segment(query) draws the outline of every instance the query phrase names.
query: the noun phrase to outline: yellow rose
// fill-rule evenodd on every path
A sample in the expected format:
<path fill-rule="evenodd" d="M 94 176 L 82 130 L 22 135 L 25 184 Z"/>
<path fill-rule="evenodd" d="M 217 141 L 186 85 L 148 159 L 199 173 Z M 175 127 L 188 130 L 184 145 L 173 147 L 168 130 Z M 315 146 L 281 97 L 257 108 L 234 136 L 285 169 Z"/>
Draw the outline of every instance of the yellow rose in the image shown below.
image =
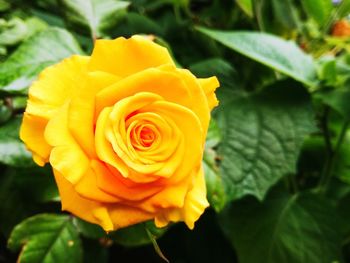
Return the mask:
<path fill-rule="evenodd" d="M 35 162 L 42 167 L 47 161 L 52 165 L 62 202 L 62 209 L 70 212 L 87 221 L 101 225 L 107 232 L 148 220 L 153 219 L 158 227 L 163 227 L 171 221 L 184 221 L 190 229 L 208 205 L 203 171 L 201 165 L 204 144 L 210 118 L 210 110 L 218 104 L 214 91 L 219 85 L 217 78 L 198 79 L 187 70 L 177 68 L 167 50 L 144 37 L 134 36 L 129 39 L 121 38 L 113 40 L 97 40 L 91 56 L 72 56 L 53 66 L 46 68 L 29 89 L 29 97 L 20 132 L 20 137 L 32 153 Z"/>

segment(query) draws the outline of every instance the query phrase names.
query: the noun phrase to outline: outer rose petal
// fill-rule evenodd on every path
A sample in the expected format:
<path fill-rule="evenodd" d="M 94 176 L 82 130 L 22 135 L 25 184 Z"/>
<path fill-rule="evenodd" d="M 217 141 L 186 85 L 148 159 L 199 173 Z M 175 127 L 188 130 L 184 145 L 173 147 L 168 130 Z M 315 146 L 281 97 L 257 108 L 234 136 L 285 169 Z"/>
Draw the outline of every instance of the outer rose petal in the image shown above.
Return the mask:
<path fill-rule="evenodd" d="M 76 93 L 83 81 L 81 77 L 82 72 L 84 72 L 89 58 L 81 56 L 72 56 L 55 65 L 46 68 L 39 76 L 38 80 L 33 83 L 29 90 L 29 98 L 20 133 L 20 137 L 25 143 L 29 150 L 33 152 L 33 159 L 37 164 L 42 166 L 48 161 L 51 148 L 44 139 L 44 130 L 48 121 L 61 106 Z"/>
<path fill-rule="evenodd" d="M 155 219 L 155 223 L 157 227 L 163 227 L 167 225 L 171 221 L 175 222 L 180 221 L 184 221 L 189 228 L 192 229 L 194 228 L 194 224 L 200 216 L 209 205 L 209 204 L 206 198 L 206 189 L 203 170 L 201 167 L 197 175 L 196 175 L 193 187 L 187 194 L 185 199 L 184 206 L 181 208 L 168 209 L 156 215 Z"/>
<path fill-rule="evenodd" d="M 54 174 L 56 182 L 58 186 L 62 204 L 62 210 L 68 211 L 89 222 L 101 225 L 105 231 L 110 231 L 114 229 L 113 224 L 106 207 L 103 203 L 92 201 L 81 197 L 74 189 L 73 185 L 62 176 L 58 171 L 54 170 Z"/>
<path fill-rule="evenodd" d="M 85 73 L 87 64 L 89 60 L 89 57 L 75 55 L 65 59 L 59 63 L 45 69 L 39 76 L 38 80 L 33 83 L 29 90 L 29 98 L 26 110 L 26 112 L 35 115 L 40 116 L 44 118 L 49 119 L 55 114 L 56 110 L 66 103 L 66 101 L 70 99 L 82 88 L 82 84 L 85 83 L 84 73 Z"/>
<path fill-rule="evenodd" d="M 114 224 L 114 230 L 115 230 L 132 225 L 149 220 L 153 218 L 154 218 L 154 214 L 148 213 L 140 209 L 128 206 L 121 205 L 117 204 L 113 205 L 109 205 L 108 209 L 111 219 Z"/>
<path fill-rule="evenodd" d="M 192 99 L 191 104 L 189 107 L 197 116 L 201 122 L 203 131 L 202 135 L 203 141 L 204 146 L 206 136 L 206 132 L 209 126 L 210 112 L 208 106 L 206 97 L 202 88 L 199 84 L 196 77 L 188 70 L 184 69 L 176 69 L 175 71 L 180 79 L 182 79 L 190 91 L 190 95 Z"/>
<path fill-rule="evenodd" d="M 25 142 L 27 147 L 33 154 L 33 159 L 38 165 L 43 166 L 48 160 L 49 155 L 51 150 L 51 148 L 46 142 L 44 138 L 44 130 L 48 120 L 26 113 L 24 113 L 22 124 L 20 131 L 20 136 L 21 140 Z"/>
<path fill-rule="evenodd" d="M 62 205 L 62 210 L 68 211 L 89 222 L 101 225 L 106 232 L 114 230 L 148 220 L 154 218 L 154 215 L 139 209 L 118 204 L 106 204 L 89 200 L 80 196 L 75 190 L 73 185 L 68 182 L 59 172 L 54 170 L 55 179 L 59 189 Z"/>
<path fill-rule="evenodd" d="M 170 55 L 166 48 L 160 46 L 145 37 L 139 36 L 134 36 L 128 39 L 121 37 L 114 40 L 100 40 L 96 41 L 89 65 L 89 71 L 104 71 L 121 77 L 125 77 L 149 68 L 157 67 L 164 64 L 174 64 Z"/>
<path fill-rule="evenodd" d="M 215 92 L 215 91 L 219 86 L 220 85 L 218 79 L 215 77 L 209 77 L 211 78 L 199 79 L 198 80 L 199 82 L 204 91 L 207 98 L 209 108 L 210 108 L 211 111 L 214 107 L 218 106 L 219 103 L 216 97 Z"/>
<path fill-rule="evenodd" d="M 91 168 L 86 171 L 84 175 L 79 182 L 74 185 L 74 188 L 80 196 L 90 200 L 95 201 L 106 203 L 114 203 L 119 202 L 122 200 L 114 195 L 108 193 L 99 188 L 97 184 L 97 175 L 95 171 Z"/>
<path fill-rule="evenodd" d="M 56 114 L 49 122 L 46 128 L 45 133 L 45 139 L 53 148 L 50 155 L 50 162 L 53 168 L 62 174 L 70 183 L 75 184 L 80 180 L 89 169 L 90 161 L 86 155 L 81 148 L 74 139 L 70 133 L 68 127 L 68 104 L 65 104 Z"/>
<path fill-rule="evenodd" d="M 112 171 L 107 168 L 106 165 L 101 162 L 97 161 L 93 161 L 92 166 L 97 176 L 97 186 L 104 191 L 119 198 L 123 200 L 123 202 L 130 201 L 133 203 L 137 203 L 142 200 L 146 199 L 155 194 L 159 192 L 164 186 L 164 182 L 154 182 L 147 184 L 138 184 L 134 182 L 127 178 L 125 178 L 115 170 L 116 174 L 113 174 Z"/>

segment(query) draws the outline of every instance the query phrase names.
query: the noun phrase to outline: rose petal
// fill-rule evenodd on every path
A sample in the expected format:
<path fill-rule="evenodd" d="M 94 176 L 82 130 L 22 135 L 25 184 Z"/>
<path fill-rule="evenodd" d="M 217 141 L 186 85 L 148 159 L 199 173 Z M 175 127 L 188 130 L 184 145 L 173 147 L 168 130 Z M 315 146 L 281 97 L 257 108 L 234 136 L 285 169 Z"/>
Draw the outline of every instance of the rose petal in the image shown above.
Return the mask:
<path fill-rule="evenodd" d="M 44 130 L 47 124 L 47 120 L 30 114 L 25 112 L 23 118 L 22 124 L 20 130 L 20 139 L 26 143 L 26 147 L 33 153 L 33 159 L 38 165 L 43 166 L 48 161 L 51 149 L 51 145 L 50 147 L 45 140 L 44 135 Z"/>
<path fill-rule="evenodd" d="M 114 105 L 117 102 L 123 99 L 134 95 L 140 92 L 147 92 L 156 94 L 168 101 L 180 104 L 190 108 L 194 104 L 194 99 L 191 95 L 189 89 L 178 75 L 173 72 L 167 72 L 158 68 L 150 68 L 132 75 L 119 81 L 119 82 L 104 89 L 96 95 L 96 115 L 97 117 L 103 108 Z"/>
<path fill-rule="evenodd" d="M 91 168 L 85 172 L 83 177 L 74 185 L 74 187 L 78 194 L 85 198 L 95 201 L 107 203 L 115 203 L 120 201 L 120 198 L 118 198 L 114 195 L 108 194 L 107 192 L 100 190 L 102 189 L 97 186 L 97 176 L 95 171 Z"/>
<path fill-rule="evenodd" d="M 45 130 L 45 138 L 49 145 L 51 145 L 53 148 L 50 155 L 50 162 L 53 168 L 61 173 L 70 183 L 75 184 L 77 183 L 89 168 L 90 161 L 86 155 L 74 139 L 70 133 L 68 127 L 68 108 L 69 104 L 65 104 L 48 123 Z"/>
<path fill-rule="evenodd" d="M 81 77 L 85 70 L 89 58 L 81 56 L 72 56 L 55 65 L 48 67 L 39 75 L 38 80 L 33 83 L 29 90 L 29 97 L 20 132 L 20 137 L 27 146 L 29 150 L 33 152 L 33 158 L 35 162 L 42 166 L 48 161 L 50 147 L 45 141 L 43 137 L 44 132 L 47 122 L 62 105 L 75 93 L 79 90 L 80 84 L 85 81 Z"/>
<path fill-rule="evenodd" d="M 112 221 L 114 225 L 114 230 L 118 230 L 118 229 L 132 225 L 149 220 L 153 218 L 154 218 L 154 214 L 148 213 L 140 209 L 128 206 L 120 205 L 121 204 L 117 204 L 115 205 L 109 205 L 108 208 L 109 213 Z"/>
<path fill-rule="evenodd" d="M 100 160 L 104 161 L 117 169 L 124 177 L 128 177 L 129 173 L 129 170 L 127 166 L 119 157 L 114 151 L 110 142 L 106 140 L 105 135 L 106 127 L 108 123 L 109 116 L 113 108 L 109 107 L 103 110 L 100 114 L 96 125 L 95 138 L 96 152 Z"/>
<path fill-rule="evenodd" d="M 61 199 L 62 206 L 62 210 L 68 211 L 89 222 L 101 225 L 105 231 L 112 231 L 114 228 L 111 218 L 105 205 L 104 204 L 86 199 L 77 194 L 72 184 L 63 177 L 58 171 L 54 170 L 54 174 L 56 182 L 57 183 Z"/>
<path fill-rule="evenodd" d="M 187 108 L 177 104 L 164 101 L 157 101 L 148 106 L 143 108 L 140 112 L 146 112 L 151 111 L 173 121 L 178 129 L 182 132 L 184 140 L 183 144 L 184 148 L 184 151 L 175 153 L 173 157 L 167 160 L 164 168 L 171 167 L 168 172 L 163 174 L 163 176 L 167 177 L 174 183 L 181 181 L 184 177 L 189 175 L 194 167 L 201 162 L 203 150 L 203 136 L 202 138 L 203 131 L 199 119 L 192 111 Z M 179 169 L 174 170 L 175 165 L 171 162 L 177 160 L 181 160 L 181 166 L 175 166 Z"/>
<path fill-rule="evenodd" d="M 59 63 L 47 68 L 39 75 L 38 80 L 33 83 L 29 90 L 29 98 L 26 110 L 27 113 L 49 119 L 55 114 L 56 110 L 66 103 L 69 99 L 73 97 L 75 93 L 81 89 L 83 83 L 85 83 L 85 79 L 83 76 L 86 71 L 86 66 L 89 60 L 89 57 L 75 55 L 65 59 Z"/>
<path fill-rule="evenodd" d="M 214 107 L 218 106 L 219 103 L 216 97 L 215 92 L 215 91 L 219 86 L 220 85 L 217 78 L 215 77 L 209 77 L 211 78 L 199 79 L 198 80 L 199 82 L 204 91 L 207 98 L 209 108 L 211 111 Z"/>
<path fill-rule="evenodd" d="M 119 173 L 119 175 L 117 171 L 114 171 L 114 174 L 101 162 L 94 160 L 92 163 L 92 167 L 96 173 L 97 179 L 97 184 L 99 188 L 108 193 L 124 200 L 135 201 L 139 201 L 149 197 L 159 192 L 164 187 L 164 183 L 160 181 L 146 184 L 139 184 L 135 183 L 129 179 L 125 178 Z"/>
<path fill-rule="evenodd" d="M 97 40 L 93 51 L 89 65 L 89 71 L 104 71 L 121 77 L 125 77 L 136 73 L 145 69 L 159 66 L 165 64 L 174 64 L 170 55 L 166 48 L 160 46 L 142 36 L 134 36 L 129 39 L 127 39 L 120 37 L 114 40 Z"/>
<path fill-rule="evenodd" d="M 95 143 L 94 135 L 95 105 L 95 96 L 98 91 L 116 82 L 120 79 L 114 75 L 103 72 L 91 72 L 86 75 L 87 80 L 84 89 L 78 92 L 76 96 L 71 100 L 69 107 L 68 119 L 68 123 L 69 129 L 76 140 L 81 146 L 88 155 L 92 158 L 96 158 Z"/>
<path fill-rule="evenodd" d="M 184 221 L 189 228 L 192 229 L 194 228 L 194 224 L 200 216 L 209 205 L 209 204 L 206 198 L 206 189 L 203 171 L 202 167 L 195 178 L 194 184 L 192 189 L 187 193 L 184 204 L 183 208 L 178 208 L 166 209 L 155 216 L 155 223 L 157 227 L 164 227 L 170 222 Z"/>

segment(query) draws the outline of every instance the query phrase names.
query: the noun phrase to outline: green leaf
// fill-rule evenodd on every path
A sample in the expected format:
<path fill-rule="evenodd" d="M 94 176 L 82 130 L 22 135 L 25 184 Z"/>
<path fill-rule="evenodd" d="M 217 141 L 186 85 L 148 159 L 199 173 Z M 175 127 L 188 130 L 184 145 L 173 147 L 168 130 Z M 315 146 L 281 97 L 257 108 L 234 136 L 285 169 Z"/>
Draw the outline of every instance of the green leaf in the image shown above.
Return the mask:
<path fill-rule="evenodd" d="M 221 134 L 220 130 L 216 121 L 212 118 L 210 121 L 210 122 L 206 139 L 206 145 L 205 145 L 207 149 L 211 149 L 215 147 L 220 143 L 221 139 Z"/>
<path fill-rule="evenodd" d="M 336 203 L 337 205 L 337 209 L 340 219 L 337 225 L 340 229 L 343 236 L 346 241 L 349 242 L 350 230 L 349 219 L 350 221 L 350 210 L 348 209 L 348 205 L 350 201 L 350 193 L 349 180 L 346 184 L 336 181 L 334 181 L 338 184 L 334 184 L 334 182 L 332 182 L 333 184 L 331 190 L 332 188 L 332 191 L 336 190 L 336 194 L 338 194 L 343 188 L 342 195 L 338 199 Z"/>
<path fill-rule="evenodd" d="M 28 31 L 27 32 L 26 39 L 46 29 L 47 29 L 48 25 L 45 21 L 39 18 L 35 17 L 31 17 L 27 19 L 26 18 L 25 22 L 27 26 Z"/>
<path fill-rule="evenodd" d="M 237 0 L 236 2 L 239 6 L 249 17 L 253 17 L 253 5 L 252 0 Z"/>
<path fill-rule="evenodd" d="M 270 196 L 263 204 L 251 198 L 230 205 L 220 216 L 222 229 L 232 243 L 237 252 L 240 263 L 253 263 L 260 262 L 279 263 L 320 263 L 341 262 L 341 250 L 340 252 L 341 243 L 340 234 L 337 227 L 338 219 L 335 209 L 328 200 L 313 194 L 306 193 L 292 196 L 286 195 Z"/>
<path fill-rule="evenodd" d="M 226 196 L 225 189 L 223 183 L 222 177 L 220 175 L 220 171 L 217 162 L 218 157 L 215 149 L 221 141 L 221 133 L 217 124 L 215 120 L 211 119 L 207 135 L 204 154 L 202 163 L 204 171 L 207 190 L 207 197 L 210 204 L 214 209 L 217 213 L 222 210 L 226 203 Z"/>
<path fill-rule="evenodd" d="M 6 122 L 11 118 L 12 114 L 12 110 L 11 106 L 4 102 L 5 101 L 0 101 L 0 125 L 4 124 Z"/>
<path fill-rule="evenodd" d="M 331 0 L 303 0 L 301 2 L 306 13 L 316 21 L 321 26 L 325 25 L 328 21 L 333 9 L 333 5 Z"/>
<path fill-rule="evenodd" d="M 350 103 L 349 105 L 350 97 L 350 91 L 347 89 L 343 88 L 339 88 L 339 89 L 328 90 L 320 91 L 316 93 L 315 93 L 314 97 L 319 99 L 324 103 L 332 108 L 342 115 L 345 119 L 350 120 Z"/>
<path fill-rule="evenodd" d="M 0 91 L 13 94 L 25 94 L 28 87 L 36 77 L 41 70 L 48 66 L 56 63 L 73 54 L 81 54 L 82 51 L 73 36 L 67 30 L 56 28 L 50 28 L 33 36 L 26 41 L 4 62 L 0 64 Z"/>
<path fill-rule="evenodd" d="M 26 23 L 21 19 L 16 17 L 8 21 L 4 30 L 1 30 L 0 37 L 0 45 L 12 45 L 16 44 L 24 39 L 27 35 L 27 31 L 28 29 Z"/>
<path fill-rule="evenodd" d="M 214 151 L 210 149 L 206 149 L 204 153 L 203 167 L 205 175 L 207 191 L 207 197 L 210 204 L 214 209 L 217 212 L 221 211 L 225 205 L 227 200 L 226 201 L 226 196 L 225 189 L 222 178 L 220 174 L 220 170 L 216 164 L 216 159 L 217 157 Z"/>
<path fill-rule="evenodd" d="M 37 18 L 41 19 L 41 20 L 46 22 L 49 25 L 55 27 L 60 27 L 64 28 L 65 27 L 65 23 L 63 17 L 59 16 L 49 12 L 42 9 L 31 9 L 31 13 Z M 46 3 L 50 5 L 54 5 L 54 7 L 50 7 L 52 6 L 45 8 L 48 10 L 52 10 L 52 8 L 56 8 L 57 6 L 56 0 L 53 0 L 53 3 L 51 3 L 47 0 L 42 0 L 43 3 Z M 38 0 L 38 4 L 40 3 L 39 0 Z"/>
<path fill-rule="evenodd" d="M 245 195 L 253 195 L 262 200 L 269 188 L 285 175 L 296 171 L 296 162 L 302 145 L 306 136 L 315 130 L 314 117 L 309 96 L 305 90 L 299 83 L 287 80 L 278 82 L 266 88 L 262 92 L 252 95 L 238 96 L 234 98 L 222 108 L 218 123 L 223 134 L 221 145 L 219 149 L 219 155 L 222 159 L 221 168 L 221 173 L 230 199 L 237 199 Z"/>
<path fill-rule="evenodd" d="M 213 30 L 202 27 L 197 27 L 197 30 L 218 41 L 231 49 L 236 51 L 248 57 L 285 74 L 312 87 L 316 82 L 316 71 L 311 57 L 303 52 L 295 43 L 288 41 L 270 34 L 244 31 L 223 31 Z"/>
<path fill-rule="evenodd" d="M 350 11 L 350 1 L 346 0 L 342 0 L 338 6 L 337 5 L 336 13 L 335 15 L 340 19 L 349 15 Z"/>
<path fill-rule="evenodd" d="M 319 60 L 318 61 L 317 70 L 318 78 L 324 82 L 326 86 L 336 86 L 338 74 L 341 75 L 341 72 L 337 72 L 337 67 L 341 66 L 342 65 L 337 65 L 337 62 L 334 57 L 324 57 Z"/>
<path fill-rule="evenodd" d="M 286 0 L 282 1 L 278 0 L 272 0 L 272 6 L 274 14 L 276 21 L 273 22 L 278 22 L 282 24 L 285 28 L 289 29 L 293 29 L 296 28 L 297 24 L 297 18 L 295 14 L 294 5 L 292 0 Z"/>
<path fill-rule="evenodd" d="M 4 0 L 0 0 L 0 11 L 3 12 L 8 10 L 8 8 L 9 10 L 11 6 L 8 2 Z"/>
<path fill-rule="evenodd" d="M 21 118 L 16 117 L 3 124 L 0 128 L 0 162 L 8 165 L 24 167 L 29 166 L 34 166 L 34 162 L 32 160 L 31 153 L 25 148 L 24 144 L 20 141 L 19 136 L 19 130 L 21 123 Z"/>
<path fill-rule="evenodd" d="M 126 15 L 126 19 L 128 27 L 129 28 L 126 28 L 128 31 L 124 33 L 131 34 L 149 34 L 162 35 L 164 30 L 160 24 L 149 18 L 143 15 L 137 14 L 139 13 L 130 12 Z"/>
<path fill-rule="evenodd" d="M 220 88 L 224 87 L 232 90 L 236 89 L 240 89 L 240 80 L 237 72 L 232 65 L 223 59 L 219 58 L 209 58 L 211 59 L 206 59 L 189 66 L 190 71 L 194 73 L 198 77 L 205 78 L 215 76 L 219 79 L 220 84 Z"/>
<path fill-rule="evenodd" d="M 108 236 L 107 235 L 107 234 L 101 227 L 101 226 L 87 222 L 79 218 L 75 217 L 73 219 L 73 223 L 79 232 L 83 235 L 89 238 L 96 239 L 104 237 Z"/>
<path fill-rule="evenodd" d="M 297 13 L 298 11 L 294 5 L 292 0 L 286 0 L 282 1 L 278 0 L 255 0 L 254 3 L 255 14 L 259 26 L 262 31 L 270 32 L 281 35 L 285 35 L 296 29 L 299 19 Z"/>
<path fill-rule="evenodd" d="M 70 217 L 66 215 L 44 214 L 40 214 L 27 219 L 22 222 L 14 228 L 8 241 L 8 246 L 11 250 L 16 251 L 22 247 L 22 249 L 17 262 L 26 263 L 35 263 L 42 262 L 44 263 L 61 262 L 71 263 L 82 262 L 82 252 L 81 243 L 78 234 L 71 221 Z"/>
<path fill-rule="evenodd" d="M 149 236 L 147 230 L 156 238 L 160 237 L 167 231 L 167 227 L 163 228 L 158 228 L 155 226 L 153 221 L 147 221 L 149 222 L 137 224 L 129 227 L 120 229 L 116 231 L 110 233 L 108 237 L 112 239 L 115 242 L 121 245 L 128 247 L 134 247 L 153 243 Z"/>
<path fill-rule="evenodd" d="M 79 27 L 88 28 L 92 35 L 92 36 L 99 37 L 103 35 L 105 31 L 116 26 L 116 25 L 120 20 L 126 14 L 126 10 L 130 3 L 126 1 L 110 0 L 106 0 L 102 1 L 98 0 L 60 0 L 63 6 L 63 11 L 66 17 L 68 22 Z"/>
<path fill-rule="evenodd" d="M 350 185 L 350 135 L 349 131 L 348 131 L 345 136 L 342 146 L 340 148 L 334 163 L 333 173 L 335 177 L 339 178 L 342 182 L 344 182 L 349 185 Z M 349 228 L 350 230 L 350 225 Z"/>

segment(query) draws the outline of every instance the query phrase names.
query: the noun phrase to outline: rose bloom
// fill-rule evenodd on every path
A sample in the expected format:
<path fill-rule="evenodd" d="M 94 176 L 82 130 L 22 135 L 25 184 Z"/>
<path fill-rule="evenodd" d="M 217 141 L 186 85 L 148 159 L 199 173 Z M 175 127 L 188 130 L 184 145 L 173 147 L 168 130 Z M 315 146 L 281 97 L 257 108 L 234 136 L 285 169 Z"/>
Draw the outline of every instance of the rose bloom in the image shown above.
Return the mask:
<path fill-rule="evenodd" d="M 33 155 L 34 161 L 41 166 L 50 161 L 60 195 L 63 209 L 89 222 L 101 225 L 107 232 L 148 220 L 153 219 L 157 227 L 164 227 L 171 221 L 184 221 L 191 230 L 208 205 L 203 171 L 201 164 L 206 135 L 210 118 L 210 110 L 218 104 L 214 91 L 219 85 L 216 77 L 198 79 L 187 70 L 177 68 L 167 50 L 143 36 L 133 36 L 129 40 L 121 37 L 114 40 L 97 40 L 91 57 L 75 55 L 45 69 L 29 89 L 29 97 L 20 132 L 20 136 Z"/>

